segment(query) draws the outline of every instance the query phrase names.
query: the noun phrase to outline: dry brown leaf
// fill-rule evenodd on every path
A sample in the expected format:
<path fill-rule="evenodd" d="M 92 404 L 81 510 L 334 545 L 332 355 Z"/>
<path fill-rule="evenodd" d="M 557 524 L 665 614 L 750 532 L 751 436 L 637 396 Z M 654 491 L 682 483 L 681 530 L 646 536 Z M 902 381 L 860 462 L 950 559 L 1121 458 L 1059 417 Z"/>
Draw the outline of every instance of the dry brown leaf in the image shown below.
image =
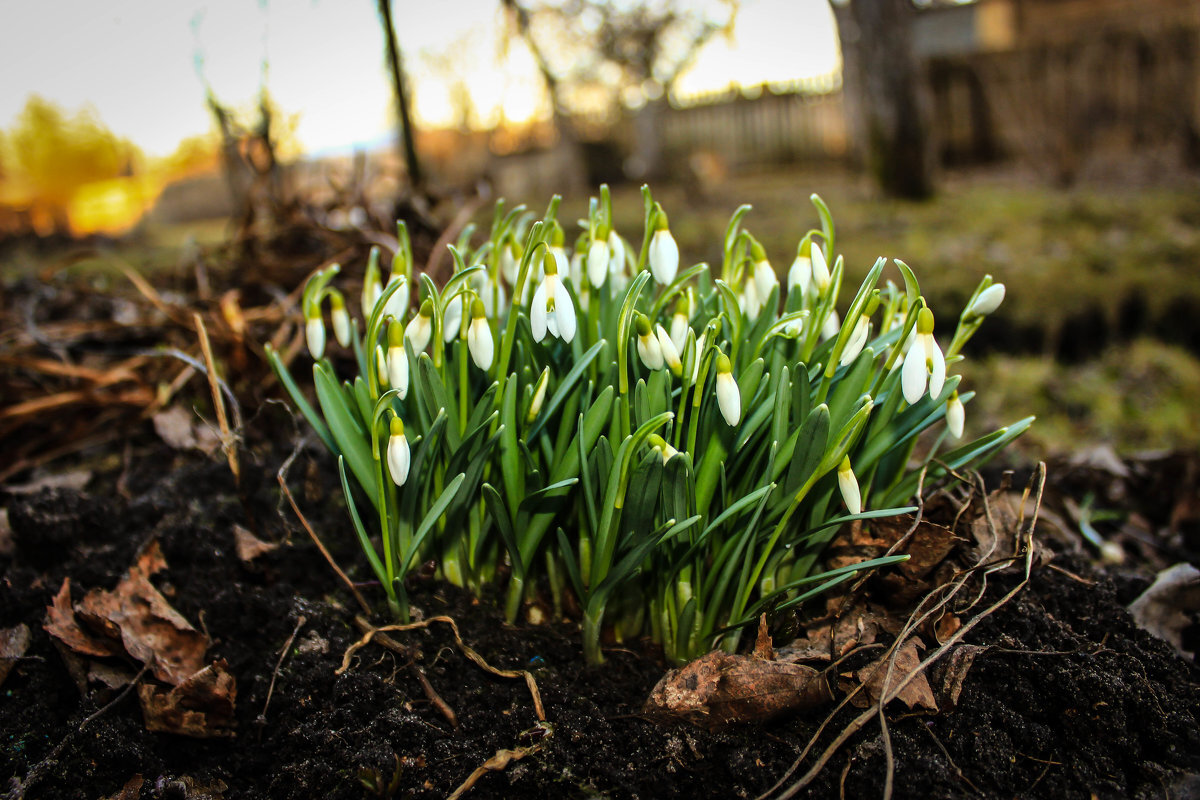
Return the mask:
<path fill-rule="evenodd" d="M 1193 624 L 1200 613 L 1200 571 L 1188 563 L 1181 563 L 1158 573 L 1153 584 L 1129 605 L 1129 611 L 1138 626 L 1170 644 L 1180 655 L 1189 660 L 1195 660 L 1195 653 L 1188 650 L 1185 642 L 1184 631 Z"/>
<path fill-rule="evenodd" d="M 951 709 L 956 706 L 968 673 L 972 666 L 976 656 L 990 649 L 990 646 L 969 645 L 961 644 L 951 649 L 946 659 L 940 662 L 937 677 L 938 696 L 942 707 Z"/>
<path fill-rule="evenodd" d="M 214 452 L 219 443 L 219 439 L 207 426 L 196 423 L 194 414 L 179 406 L 173 406 L 153 415 L 152 419 L 155 430 L 159 437 L 170 447 L 177 450 L 197 449 L 209 453 Z"/>
<path fill-rule="evenodd" d="M 154 684 L 144 683 L 137 686 L 147 730 L 171 733 L 199 738 L 229 737 L 234 736 L 236 691 L 236 681 L 228 671 L 225 661 L 217 661 L 193 674 L 177 686 L 169 689 Z"/>
<path fill-rule="evenodd" d="M 783 714 L 822 705 L 833 698 L 823 673 L 809 666 L 713 651 L 664 676 L 653 689 L 645 705 L 645 712 L 653 714 L 664 714 L 685 719 L 701 727 L 716 729 L 737 723 L 765 721 Z"/>
<path fill-rule="evenodd" d="M 904 680 L 906 676 L 918 668 L 920 664 L 920 646 L 917 640 L 909 639 L 895 654 L 886 654 L 879 659 L 854 673 L 846 686 L 847 690 L 856 682 L 863 685 L 867 696 L 857 695 L 852 702 L 859 707 L 865 707 L 876 702 L 884 695 Z M 896 696 L 911 709 L 920 707 L 937 712 L 938 706 L 926 676 L 921 672 Z M 892 663 L 890 680 L 888 680 L 889 664 Z"/>
<path fill-rule="evenodd" d="M 54 599 L 53 604 L 47 607 L 47 619 L 43 626 L 45 630 L 71 650 L 81 655 L 100 657 L 116 655 L 119 651 L 111 642 L 93 636 L 80 628 L 71 604 L 69 578 L 65 578 L 61 587 Z"/>
<path fill-rule="evenodd" d="M 263 541 L 256 537 L 252 532 L 240 525 L 234 524 L 233 529 L 237 554 L 240 560 L 248 562 L 265 553 L 275 550 L 278 546 L 277 544 Z"/>
<path fill-rule="evenodd" d="M 119 791 L 102 799 L 105 800 L 138 800 L 144 781 L 142 774 L 134 774 Z"/>
<path fill-rule="evenodd" d="M 0 686 L 5 681 L 14 664 L 23 657 L 29 646 L 31 639 L 30 629 L 24 623 L 16 626 L 0 630 Z"/>

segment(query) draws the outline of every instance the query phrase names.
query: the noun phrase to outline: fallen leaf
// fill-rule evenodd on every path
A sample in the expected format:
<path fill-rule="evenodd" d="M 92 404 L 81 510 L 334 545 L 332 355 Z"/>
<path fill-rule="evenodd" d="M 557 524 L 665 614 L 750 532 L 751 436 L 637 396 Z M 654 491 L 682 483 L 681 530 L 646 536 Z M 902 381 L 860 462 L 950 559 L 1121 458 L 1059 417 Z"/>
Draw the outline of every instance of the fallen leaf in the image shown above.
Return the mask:
<path fill-rule="evenodd" d="M 31 639 L 30 629 L 24 623 L 5 629 L 0 629 L 0 686 L 4 683 L 14 664 L 23 657 L 29 646 Z"/>
<path fill-rule="evenodd" d="M 140 774 L 135 774 L 129 779 L 119 791 L 112 795 L 108 796 L 102 800 L 138 800 L 141 789 L 144 783 L 144 777 Z"/>
<path fill-rule="evenodd" d="M 234 524 L 233 529 L 237 554 L 240 560 L 248 562 L 265 553 L 273 551 L 279 545 L 258 539 L 252 532 L 240 525 Z"/>
<path fill-rule="evenodd" d="M 28 495 L 49 489 L 62 489 L 80 491 L 84 489 L 93 476 L 90 470 L 78 469 L 44 475 L 24 484 L 7 484 L 4 488 L 7 493 L 11 494 Z"/>
<path fill-rule="evenodd" d="M 54 599 L 53 604 L 47 607 L 47 619 L 43 626 L 46 631 L 76 653 L 82 655 L 100 657 L 116 655 L 119 651 L 111 642 L 93 636 L 82 629 L 79 625 L 70 601 L 70 585 L 69 578 L 65 578 L 61 587 Z"/>
<path fill-rule="evenodd" d="M 1128 609 L 1135 622 L 1146 631 L 1167 642 L 1186 659 L 1194 661 L 1196 653 L 1185 649 L 1183 633 L 1186 628 L 1195 624 L 1200 613 L 1200 570 L 1188 563 L 1181 563 L 1159 573 L 1153 584 L 1131 603 Z"/>
<path fill-rule="evenodd" d="M 856 706 L 865 707 L 878 701 L 886 693 L 890 692 L 920 665 L 920 646 L 917 640 L 909 639 L 895 654 L 887 654 L 851 675 L 846 688 L 848 692 L 854 682 L 863 685 L 867 698 L 857 694 L 852 701 Z M 921 707 L 931 711 L 938 711 L 937 703 L 926 677 L 922 671 L 895 696 L 911 709 Z"/>
<path fill-rule="evenodd" d="M 227 670 L 227 664 L 222 660 L 213 663 L 192 675 L 178 685 L 169 689 L 145 682 L 137 687 L 147 730 L 202 738 L 233 737 L 235 721 L 236 681 Z"/>
<path fill-rule="evenodd" d="M 937 674 L 938 695 L 943 707 L 953 709 L 957 704 L 968 673 L 972 666 L 976 656 L 990 649 L 990 646 L 960 644 L 952 648 L 945 659 L 939 662 Z"/>
<path fill-rule="evenodd" d="M 653 689 L 645 705 L 645 712 L 664 714 L 685 719 L 701 727 L 716 729 L 739 723 L 766 721 L 786 713 L 821 706 L 833 698 L 828 685 L 821 671 L 805 665 L 713 651 L 665 675 Z"/>
<path fill-rule="evenodd" d="M 219 438 L 208 426 L 197 423 L 194 414 L 179 406 L 173 406 L 152 416 L 152 420 L 156 433 L 171 448 L 177 450 L 187 450 L 196 449 L 208 453 L 213 453 L 220 444 Z"/>

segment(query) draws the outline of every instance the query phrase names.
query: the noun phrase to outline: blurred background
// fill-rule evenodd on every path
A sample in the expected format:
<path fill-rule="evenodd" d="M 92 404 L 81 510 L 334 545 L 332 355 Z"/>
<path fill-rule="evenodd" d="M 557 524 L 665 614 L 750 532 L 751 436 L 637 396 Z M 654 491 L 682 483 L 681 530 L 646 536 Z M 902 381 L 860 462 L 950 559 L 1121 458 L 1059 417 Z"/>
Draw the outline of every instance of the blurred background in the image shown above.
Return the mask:
<path fill-rule="evenodd" d="M 337 256 L 355 275 L 371 242 L 385 242 L 405 218 L 433 268 L 439 234 L 474 218 L 485 223 L 498 196 L 541 210 L 553 192 L 565 195 L 565 219 L 582 216 L 599 182 L 612 184 L 621 232 L 640 237 L 640 183 L 649 182 L 668 212 L 685 261 L 716 260 L 728 215 L 742 202 L 755 206 L 747 221 L 780 271 L 786 270 L 801 234 L 816 222 L 808 194 L 820 192 L 833 210 L 851 281 L 883 254 L 913 265 L 939 318 L 952 320 L 984 272 L 1008 285 L 1008 301 L 974 341 L 962 371 L 980 392 L 968 415 L 976 431 L 1034 413 L 1041 419 L 1020 446 L 1029 457 L 1057 452 L 1122 453 L 1200 445 L 1200 3 L 1172 0 L 702 0 L 455 0 L 257 0 L 114 0 L 104 3 L 7 3 L 0 10 L 0 263 L 11 349 L 38 336 L 16 334 L 72 275 L 96 292 L 114 287 L 114 256 L 162 292 L 221 307 L 229 331 L 228 290 L 242 309 L 292 290 L 309 270 Z M 20 403 L 0 411 L 0 435 L 44 408 Z M 10 375 L 8 403 L 28 386 Z"/>

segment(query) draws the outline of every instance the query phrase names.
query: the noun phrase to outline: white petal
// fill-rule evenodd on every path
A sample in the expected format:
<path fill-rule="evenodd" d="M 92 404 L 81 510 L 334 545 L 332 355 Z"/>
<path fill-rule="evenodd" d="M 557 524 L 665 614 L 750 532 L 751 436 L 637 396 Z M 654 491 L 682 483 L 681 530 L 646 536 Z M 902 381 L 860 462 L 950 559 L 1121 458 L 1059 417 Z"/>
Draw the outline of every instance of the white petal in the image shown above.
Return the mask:
<path fill-rule="evenodd" d="M 655 280 L 661 285 L 666 285 L 672 282 L 677 274 L 679 259 L 679 252 L 677 244 L 668 229 L 662 229 L 655 232 L 650 243 L 648 256 L 650 269 Z"/>
<path fill-rule="evenodd" d="M 814 283 L 819 291 L 823 293 L 831 281 L 831 277 L 826 259 L 820 247 L 814 242 L 811 247 L 811 263 Z"/>
<path fill-rule="evenodd" d="M 659 344 L 663 362 L 674 374 L 679 375 L 682 371 L 682 365 L 679 353 L 672 340 L 663 327 L 659 324 L 655 326 L 655 335 Z"/>
<path fill-rule="evenodd" d="M 319 360 L 323 357 L 326 341 L 326 333 L 323 321 L 319 316 L 306 321 L 306 338 L 308 347 L 310 354 L 314 360 Z"/>
<path fill-rule="evenodd" d="M 556 263 L 557 273 L 560 277 L 568 277 L 570 267 L 565 250 L 560 246 L 554 246 L 549 248 L 550 253 L 552 254 Z M 539 269 L 539 275 L 544 274 L 544 263 Z"/>
<path fill-rule="evenodd" d="M 412 344 L 413 352 L 418 354 L 424 351 L 429 343 L 432 331 L 432 321 L 418 313 L 406 326 L 404 336 Z"/>
<path fill-rule="evenodd" d="M 625 251 L 624 242 L 615 231 L 611 231 L 608 238 L 608 243 L 610 254 L 610 258 L 608 267 L 610 274 L 624 274 L 625 268 Z"/>
<path fill-rule="evenodd" d="M 716 383 L 716 393 L 720 411 L 728 425 L 732 427 L 739 424 L 741 416 L 741 400 L 739 387 L 731 373 L 718 373 Z"/>
<path fill-rule="evenodd" d="M 802 296 L 806 294 L 812 281 L 812 264 L 811 259 L 798 255 L 789 269 L 788 278 L 788 285 L 789 291 L 798 290 Z"/>
<path fill-rule="evenodd" d="M 584 257 L 580 252 L 576 252 L 571 256 L 569 271 L 569 276 L 572 283 L 577 289 L 582 286 L 584 275 Z"/>
<path fill-rule="evenodd" d="M 404 285 L 390 296 L 384 308 L 384 315 L 390 315 L 397 319 L 402 319 L 407 311 L 409 297 L 407 285 Z M 406 284 L 406 282 L 402 275 L 395 275 L 395 273 L 389 281 L 389 288 L 392 283 L 398 282 Z"/>
<path fill-rule="evenodd" d="M 851 469 L 838 469 L 838 476 L 839 490 L 850 514 L 860 514 L 862 510 L 861 493 L 856 477 Z"/>
<path fill-rule="evenodd" d="M 845 366 L 853 362 L 862 351 L 868 339 L 870 326 L 865 317 L 860 317 L 849 339 L 840 359 L 840 365 Z"/>
<path fill-rule="evenodd" d="M 968 309 L 967 316 L 985 316 L 995 312 L 1004 299 L 1005 295 L 1005 285 L 1001 283 L 996 283 L 983 290 Z"/>
<path fill-rule="evenodd" d="M 573 340 L 576 330 L 576 316 L 573 302 L 564 284 L 559 280 L 555 285 L 555 323 L 558 330 L 557 334 L 564 342 L 569 343 Z"/>
<path fill-rule="evenodd" d="M 644 336 L 638 335 L 637 348 L 640 358 L 648 369 L 653 370 L 657 370 L 663 368 L 663 355 L 657 338 L 652 333 Z"/>
<path fill-rule="evenodd" d="M 839 316 L 837 310 L 831 310 L 823 324 L 820 336 L 822 340 L 826 340 L 831 339 L 838 335 L 841 325 Z"/>
<path fill-rule="evenodd" d="M 503 246 L 500 257 L 500 270 L 503 277 L 508 282 L 510 286 L 515 286 L 518 275 L 518 263 L 512 251 L 511 247 Z"/>
<path fill-rule="evenodd" d="M 547 312 L 546 321 L 547 330 L 552 337 L 559 338 L 560 333 L 558 326 L 557 314 Z"/>
<path fill-rule="evenodd" d="M 375 352 L 375 360 L 376 374 L 380 385 L 385 388 L 390 388 L 390 384 L 388 368 L 388 362 L 381 345 L 376 345 Z"/>
<path fill-rule="evenodd" d="M 399 390 L 400 399 L 404 399 L 407 395 L 409 383 L 409 370 L 407 356 L 402 347 L 389 347 L 387 359 L 388 382 L 391 387 Z"/>
<path fill-rule="evenodd" d="M 765 304 L 769 297 L 771 290 L 778 285 L 778 279 L 773 269 L 768 261 L 764 260 L 756 262 L 754 270 L 754 281 L 756 285 L 761 304 Z"/>
<path fill-rule="evenodd" d="M 964 430 L 965 422 L 965 412 L 963 404 L 959 398 L 955 396 L 948 402 L 946 412 L 946 422 L 947 428 L 951 434 L 956 439 L 961 439 Z"/>
<path fill-rule="evenodd" d="M 540 283 L 534 294 L 530 309 L 530 319 L 533 337 L 536 342 L 541 342 L 545 337 L 547 330 L 546 292 L 544 283 Z"/>
<path fill-rule="evenodd" d="M 458 294 L 447 304 L 444 317 L 443 330 L 443 336 L 444 342 L 449 343 L 460 334 L 463 316 L 463 304 L 462 295 Z"/>
<path fill-rule="evenodd" d="M 929 379 L 929 389 L 931 398 L 935 400 L 939 398 L 944 386 L 946 375 L 946 366 L 942 352 L 933 336 L 929 335 L 927 341 L 927 353 L 931 365 Z"/>
<path fill-rule="evenodd" d="M 675 345 L 677 352 L 682 353 L 685 345 L 688 328 L 688 320 L 685 315 L 677 313 L 672 317 L 670 333 L 671 342 Z"/>
<path fill-rule="evenodd" d="M 403 486 L 407 479 L 410 465 L 410 449 L 406 437 L 402 434 L 390 436 L 387 451 L 387 463 L 390 475 L 394 483 L 398 486 Z"/>
<path fill-rule="evenodd" d="M 486 318 L 478 317 L 473 319 L 469 327 L 467 337 L 468 348 L 476 366 L 485 371 L 491 368 L 494 357 L 494 342 L 490 327 L 487 322 Z"/>
<path fill-rule="evenodd" d="M 901 378 L 901 384 L 904 397 L 909 404 L 916 404 L 925 392 L 927 376 L 924 348 L 919 340 L 910 349 L 904 360 Z"/>
<path fill-rule="evenodd" d="M 333 310 L 331 316 L 332 324 L 336 340 L 343 347 L 349 347 L 351 343 L 351 326 L 349 313 L 343 308 Z"/>
<path fill-rule="evenodd" d="M 602 286 L 608 273 L 609 249 L 607 242 L 601 240 L 592 242 L 589 248 L 587 260 L 587 272 L 589 283 L 596 288 Z"/>

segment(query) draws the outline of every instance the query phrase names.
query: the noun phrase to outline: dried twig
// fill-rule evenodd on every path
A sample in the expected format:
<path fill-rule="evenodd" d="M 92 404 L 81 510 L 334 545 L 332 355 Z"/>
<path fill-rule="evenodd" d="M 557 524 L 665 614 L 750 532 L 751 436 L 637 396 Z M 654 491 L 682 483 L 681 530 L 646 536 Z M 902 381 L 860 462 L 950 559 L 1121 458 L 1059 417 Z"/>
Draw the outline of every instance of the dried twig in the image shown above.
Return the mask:
<path fill-rule="evenodd" d="M 334 673 L 341 676 L 348 669 L 353 655 L 360 649 L 370 643 L 376 634 L 394 631 L 406 631 L 426 628 L 434 622 L 446 623 L 450 626 L 456 645 L 467 658 L 486 671 L 499 677 L 524 679 L 532 697 L 536 715 L 539 721 L 545 722 L 544 709 L 539 691 L 532 673 L 525 670 L 503 670 L 491 666 L 472 648 L 463 641 L 454 620 L 447 616 L 436 616 L 422 621 L 406 624 L 395 624 L 372 628 L 366 620 L 355 620 L 358 625 L 366 629 L 364 636 L 347 649 L 340 667 Z"/>
<path fill-rule="evenodd" d="M 218 381 L 216 368 L 206 327 L 200 314 L 193 313 L 193 322 L 198 334 L 201 351 L 203 355 L 221 437 L 222 448 L 226 455 L 228 463 L 235 480 L 235 484 L 240 488 L 240 467 L 235 436 L 230 429 L 223 397 Z"/>
<path fill-rule="evenodd" d="M 288 652 L 291 648 L 299 632 L 307 620 L 304 615 L 299 615 L 296 626 L 280 651 L 278 659 L 274 669 L 263 708 L 256 721 L 260 728 L 259 732 L 261 740 L 261 731 L 266 722 L 266 715 L 272 696 L 277 677 Z"/>

